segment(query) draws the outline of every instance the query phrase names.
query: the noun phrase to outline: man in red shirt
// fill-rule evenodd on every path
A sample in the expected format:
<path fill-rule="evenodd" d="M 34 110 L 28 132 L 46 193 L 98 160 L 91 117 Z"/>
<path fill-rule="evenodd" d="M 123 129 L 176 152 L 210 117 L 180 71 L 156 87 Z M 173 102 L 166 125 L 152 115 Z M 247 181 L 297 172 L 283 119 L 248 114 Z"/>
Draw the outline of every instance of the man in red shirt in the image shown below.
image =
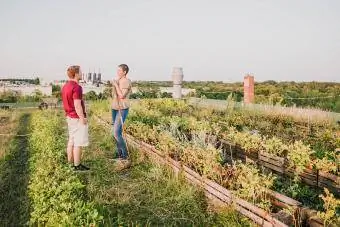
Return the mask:
<path fill-rule="evenodd" d="M 89 170 L 89 168 L 81 164 L 81 147 L 85 147 L 89 145 L 88 134 L 88 128 L 85 107 L 83 99 L 82 87 L 78 83 L 81 78 L 81 71 L 80 66 L 70 66 L 67 70 L 67 74 L 69 78 L 68 82 L 63 86 L 62 91 L 62 97 L 63 105 L 67 119 L 69 139 L 68 138 L 67 150 L 68 162 L 74 164 L 74 170 L 80 171 L 84 171 Z"/>

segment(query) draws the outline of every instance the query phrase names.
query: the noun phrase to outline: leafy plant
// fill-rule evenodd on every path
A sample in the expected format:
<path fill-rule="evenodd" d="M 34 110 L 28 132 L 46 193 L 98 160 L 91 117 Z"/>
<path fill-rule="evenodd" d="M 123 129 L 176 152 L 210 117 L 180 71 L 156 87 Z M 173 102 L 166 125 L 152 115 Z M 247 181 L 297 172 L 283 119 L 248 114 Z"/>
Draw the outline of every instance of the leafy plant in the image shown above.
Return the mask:
<path fill-rule="evenodd" d="M 318 211 L 317 216 L 323 220 L 324 226 L 328 226 L 331 224 L 338 226 L 340 225 L 340 217 L 339 213 L 340 205 L 340 200 L 335 198 L 333 194 L 328 191 L 329 190 L 325 188 L 324 191 L 325 191 L 325 195 L 320 195 L 324 203 L 323 208 L 324 206 L 324 210 L 323 212 L 319 212 Z"/>
<path fill-rule="evenodd" d="M 289 168 L 294 169 L 295 176 L 298 177 L 298 174 L 302 173 L 306 166 L 311 162 L 310 155 L 314 153 L 313 152 L 310 148 L 310 147 L 303 144 L 302 141 L 295 141 L 294 143 L 288 146 L 288 150 L 289 150 L 287 157 L 289 162 Z"/>
<path fill-rule="evenodd" d="M 29 160 L 30 166 L 31 177 L 28 188 L 28 193 L 32 203 L 32 211 L 30 215 L 30 225 L 43 225 L 52 226 L 61 225 L 70 226 L 95 225 L 100 222 L 102 218 L 92 203 L 85 200 L 85 186 L 69 167 L 65 166 L 64 161 L 64 156 L 61 151 L 65 149 L 66 140 L 63 132 L 61 116 L 52 111 L 33 113 L 31 125 L 31 135 L 29 139 L 29 144 L 31 155 Z"/>

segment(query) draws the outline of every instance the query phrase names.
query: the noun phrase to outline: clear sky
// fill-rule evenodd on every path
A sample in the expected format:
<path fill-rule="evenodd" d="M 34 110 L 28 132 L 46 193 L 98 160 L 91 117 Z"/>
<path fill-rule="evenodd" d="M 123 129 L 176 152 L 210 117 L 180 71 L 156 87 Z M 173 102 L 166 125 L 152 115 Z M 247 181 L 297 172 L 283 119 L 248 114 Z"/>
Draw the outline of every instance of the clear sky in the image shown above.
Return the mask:
<path fill-rule="evenodd" d="M 178 66 L 183 67 L 185 80 L 241 81 L 246 73 L 253 73 L 256 80 L 301 81 L 340 81 L 340 0 L 334 0 L 170 0 L 85 0 L 81 1 L 65 0 L 0 0 L 0 78 L 11 76 L 28 76 L 37 75 L 49 80 L 66 78 L 65 70 L 69 64 L 80 64 L 85 72 L 101 69 L 104 79 L 109 79 L 114 76 L 117 64 L 126 63 L 131 67 L 130 77 L 134 80 L 170 80 L 172 67 Z"/>

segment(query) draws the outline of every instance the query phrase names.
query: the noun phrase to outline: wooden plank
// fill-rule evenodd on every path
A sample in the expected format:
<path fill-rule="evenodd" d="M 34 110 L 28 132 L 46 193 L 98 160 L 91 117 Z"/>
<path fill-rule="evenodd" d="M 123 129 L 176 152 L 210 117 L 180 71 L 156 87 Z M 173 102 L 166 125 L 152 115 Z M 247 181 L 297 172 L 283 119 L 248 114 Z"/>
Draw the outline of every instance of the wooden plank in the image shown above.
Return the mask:
<path fill-rule="evenodd" d="M 334 182 L 340 182 L 340 177 L 330 173 L 326 173 L 321 171 L 319 171 L 319 177 L 322 177 L 333 181 Z"/>
<path fill-rule="evenodd" d="M 315 175 L 316 175 L 316 171 L 313 170 L 308 168 L 305 168 L 304 171 L 306 174 Z"/>
<path fill-rule="evenodd" d="M 267 221 L 262 218 L 255 215 L 249 211 L 241 207 L 237 206 L 235 209 L 243 215 L 249 218 L 259 225 L 259 226 L 268 227 L 289 227 L 286 225 L 276 225 Z"/>
<path fill-rule="evenodd" d="M 305 172 L 300 173 L 299 175 L 302 179 L 306 179 L 309 180 L 317 182 L 316 181 L 316 175 L 314 174 L 315 175 Z M 294 177 L 295 175 L 295 174 L 294 170 L 289 169 L 288 171 L 286 168 L 286 175 L 291 176 L 289 177 Z M 314 186 L 317 184 L 313 185 Z"/>
<path fill-rule="evenodd" d="M 274 191 L 270 190 L 269 190 L 268 194 L 274 198 L 288 205 L 293 206 L 301 206 L 302 204 L 302 203 L 289 197 Z"/>
<path fill-rule="evenodd" d="M 319 180 L 320 182 L 324 182 L 328 184 L 330 184 L 336 187 L 337 187 L 338 183 L 338 182 L 331 179 L 327 178 L 324 177 L 319 175 Z"/>
<path fill-rule="evenodd" d="M 301 177 L 301 181 L 303 181 L 305 183 L 310 185 L 311 186 L 317 186 L 317 182 L 309 179 L 307 178 Z"/>
<path fill-rule="evenodd" d="M 280 201 L 273 198 L 271 198 L 271 204 L 276 207 L 278 208 L 285 209 L 291 209 L 291 207 L 285 203 Z"/>
<path fill-rule="evenodd" d="M 282 227 L 286 227 L 287 225 L 274 218 L 267 212 L 259 208 L 250 205 L 253 205 L 244 200 L 242 200 L 236 197 L 234 200 L 238 205 L 239 203 L 242 207 L 246 208 L 250 207 L 253 208 L 257 208 L 255 209 L 249 210 L 261 217 L 262 217 L 268 221 L 274 226 Z"/>
<path fill-rule="evenodd" d="M 321 182 L 319 182 L 319 188 L 326 188 L 328 189 L 333 193 L 338 196 L 340 195 L 340 189 L 337 187 L 335 187 L 332 185 L 325 184 Z"/>
<path fill-rule="evenodd" d="M 271 227 L 273 227 L 273 225 L 267 221 L 260 217 L 241 207 L 237 206 L 235 206 L 234 209 L 244 216 L 248 218 L 260 226 Z M 217 199 L 218 206 L 223 207 L 228 207 L 231 205 L 226 205 L 225 202 L 218 199 L 213 195 L 206 191 L 205 190 L 205 194 L 207 198 L 215 203 Z"/>
<path fill-rule="evenodd" d="M 315 174 L 311 174 L 304 172 L 303 172 L 299 174 L 300 176 L 300 177 L 311 180 L 316 181 L 317 181 L 317 175 Z"/>
<path fill-rule="evenodd" d="M 259 159 L 260 158 L 266 157 L 264 158 L 270 159 L 276 162 L 281 164 L 282 165 L 284 164 L 285 160 L 285 158 L 273 155 L 274 154 L 270 154 L 266 152 L 261 151 L 260 153 L 259 151 L 259 157 L 260 155 Z"/>
<path fill-rule="evenodd" d="M 282 167 L 278 167 L 269 163 L 262 161 L 258 161 L 260 162 L 258 163 L 264 167 L 268 168 L 273 171 L 275 171 L 282 174 L 285 173 L 283 168 Z"/>
<path fill-rule="evenodd" d="M 269 158 L 265 156 L 260 155 L 259 158 L 260 161 L 268 163 L 272 165 L 274 165 L 280 168 L 283 168 L 284 167 L 284 163 L 282 162 L 277 161 Z"/>

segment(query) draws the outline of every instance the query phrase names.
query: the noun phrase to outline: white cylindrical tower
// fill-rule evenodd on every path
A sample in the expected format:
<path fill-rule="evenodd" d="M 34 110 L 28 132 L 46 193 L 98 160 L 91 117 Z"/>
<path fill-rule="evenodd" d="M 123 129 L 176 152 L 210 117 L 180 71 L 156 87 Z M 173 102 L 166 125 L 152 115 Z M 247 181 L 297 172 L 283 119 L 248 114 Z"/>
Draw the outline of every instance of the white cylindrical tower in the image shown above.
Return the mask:
<path fill-rule="evenodd" d="M 174 99 L 178 99 L 182 98 L 182 83 L 184 75 L 183 74 L 183 69 L 180 67 L 174 67 L 172 72 L 173 88 L 173 97 Z"/>

